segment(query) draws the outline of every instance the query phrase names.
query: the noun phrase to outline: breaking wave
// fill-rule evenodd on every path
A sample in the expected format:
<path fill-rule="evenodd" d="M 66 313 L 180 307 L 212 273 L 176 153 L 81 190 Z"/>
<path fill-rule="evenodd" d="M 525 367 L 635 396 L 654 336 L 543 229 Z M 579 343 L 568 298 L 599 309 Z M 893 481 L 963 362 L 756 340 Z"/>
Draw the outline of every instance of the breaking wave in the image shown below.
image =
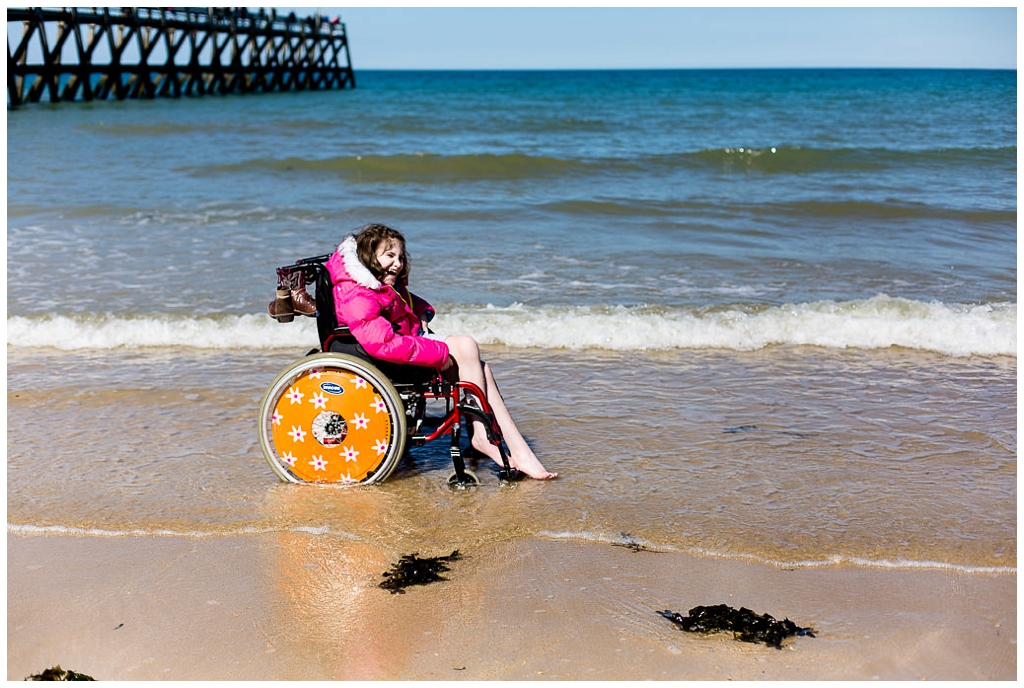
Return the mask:
<path fill-rule="evenodd" d="M 440 334 L 471 333 L 481 344 L 525 348 L 628 351 L 691 349 L 755 350 L 773 346 L 806 345 L 840 349 L 874 349 L 901 347 L 956 356 L 1016 356 L 1016 303 L 977 305 L 924 302 L 881 295 L 868 299 L 841 302 L 825 301 L 774 306 L 691 307 L 561 306 L 443 306 L 432 327 Z M 13 347 L 53 347 L 68 350 L 161 347 L 188 347 L 204 349 L 238 349 L 309 348 L 317 344 L 315 320 L 304 317 L 284 326 L 257 314 L 206 316 L 159 314 L 130 317 L 100 314 L 8 316 L 6 341 Z"/>

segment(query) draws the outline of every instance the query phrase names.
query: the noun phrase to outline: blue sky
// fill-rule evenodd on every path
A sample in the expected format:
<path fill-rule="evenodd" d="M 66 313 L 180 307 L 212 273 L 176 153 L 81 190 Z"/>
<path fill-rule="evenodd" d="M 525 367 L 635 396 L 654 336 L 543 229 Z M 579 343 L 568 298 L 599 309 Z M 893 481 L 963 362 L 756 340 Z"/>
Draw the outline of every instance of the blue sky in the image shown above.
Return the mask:
<path fill-rule="evenodd" d="M 286 7 L 278 11 L 296 11 L 301 17 L 318 11 L 327 16 L 340 15 L 348 30 L 353 67 L 360 69 L 533 69 L 791 67 L 913 67 L 1016 68 L 1016 10 L 1015 6 L 980 8 L 879 7 L 819 8 L 573 7 L 444 7 Z"/>

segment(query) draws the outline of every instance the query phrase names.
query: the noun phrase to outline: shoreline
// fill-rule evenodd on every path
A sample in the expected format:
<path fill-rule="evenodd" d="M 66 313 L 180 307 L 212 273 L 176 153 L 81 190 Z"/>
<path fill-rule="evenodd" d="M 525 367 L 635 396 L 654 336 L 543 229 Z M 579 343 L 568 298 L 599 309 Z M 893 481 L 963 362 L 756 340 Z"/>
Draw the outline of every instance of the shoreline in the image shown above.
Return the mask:
<path fill-rule="evenodd" d="M 787 570 L 758 563 L 669 552 L 635 551 L 602 543 L 532 538 L 500 541 L 462 553 L 442 582 L 391 595 L 376 584 L 403 552 L 386 552 L 363 541 L 300 532 L 194 538 L 167 536 L 98 537 L 8 533 L 8 680 L 19 680 L 57 664 L 100 680 L 420 680 L 725 680 L 1016 679 L 1016 573 L 973 573 L 941 569 L 884 569 L 844 565 Z M 787 639 L 781 650 L 737 641 L 725 634 L 702 636 L 682 632 L 656 612 L 715 604 L 745 607 L 815 629 L 816 637 Z M 422 547 L 420 556 L 448 554 L 456 545 Z"/>

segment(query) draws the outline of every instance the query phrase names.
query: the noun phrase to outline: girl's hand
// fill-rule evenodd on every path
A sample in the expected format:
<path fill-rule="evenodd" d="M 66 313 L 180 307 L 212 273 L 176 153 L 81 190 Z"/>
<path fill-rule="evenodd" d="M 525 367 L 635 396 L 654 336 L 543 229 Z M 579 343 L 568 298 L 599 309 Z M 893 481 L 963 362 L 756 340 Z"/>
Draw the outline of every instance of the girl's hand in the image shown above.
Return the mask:
<path fill-rule="evenodd" d="M 441 372 L 445 372 L 452 368 L 455 364 L 455 360 L 450 354 L 441 369 L 440 368 Z"/>
<path fill-rule="evenodd" d="M 420 318 L 420 331 L 423 335 L 431 333 L 428 324 L 429 321 L 425 318 Z"/>

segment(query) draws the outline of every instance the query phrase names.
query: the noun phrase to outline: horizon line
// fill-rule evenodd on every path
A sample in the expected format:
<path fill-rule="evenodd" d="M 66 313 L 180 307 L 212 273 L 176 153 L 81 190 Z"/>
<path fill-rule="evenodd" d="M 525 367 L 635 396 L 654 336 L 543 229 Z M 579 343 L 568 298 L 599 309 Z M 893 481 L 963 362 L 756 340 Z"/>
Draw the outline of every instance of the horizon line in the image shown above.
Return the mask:
<path fill-rule="evenodd" d="M 353 66 L 354 71 L 397 71 L 420 72 L 438 71 L 469 72 L 578 71 L 732 71 L 740 70 L 751 71 L 785 70 L 790 71 L 826 71 L 830 70 L 839 71 L 868 70 L 932 71 L 1016 71 L 1017 67 L 965 67 L 935 66 L 823 66 L 819 67 L 807 66 L 757 66 L 701 67 L 484 67 L 476 68 L 454 67 L 367 67 L 359 68 Z"/>

